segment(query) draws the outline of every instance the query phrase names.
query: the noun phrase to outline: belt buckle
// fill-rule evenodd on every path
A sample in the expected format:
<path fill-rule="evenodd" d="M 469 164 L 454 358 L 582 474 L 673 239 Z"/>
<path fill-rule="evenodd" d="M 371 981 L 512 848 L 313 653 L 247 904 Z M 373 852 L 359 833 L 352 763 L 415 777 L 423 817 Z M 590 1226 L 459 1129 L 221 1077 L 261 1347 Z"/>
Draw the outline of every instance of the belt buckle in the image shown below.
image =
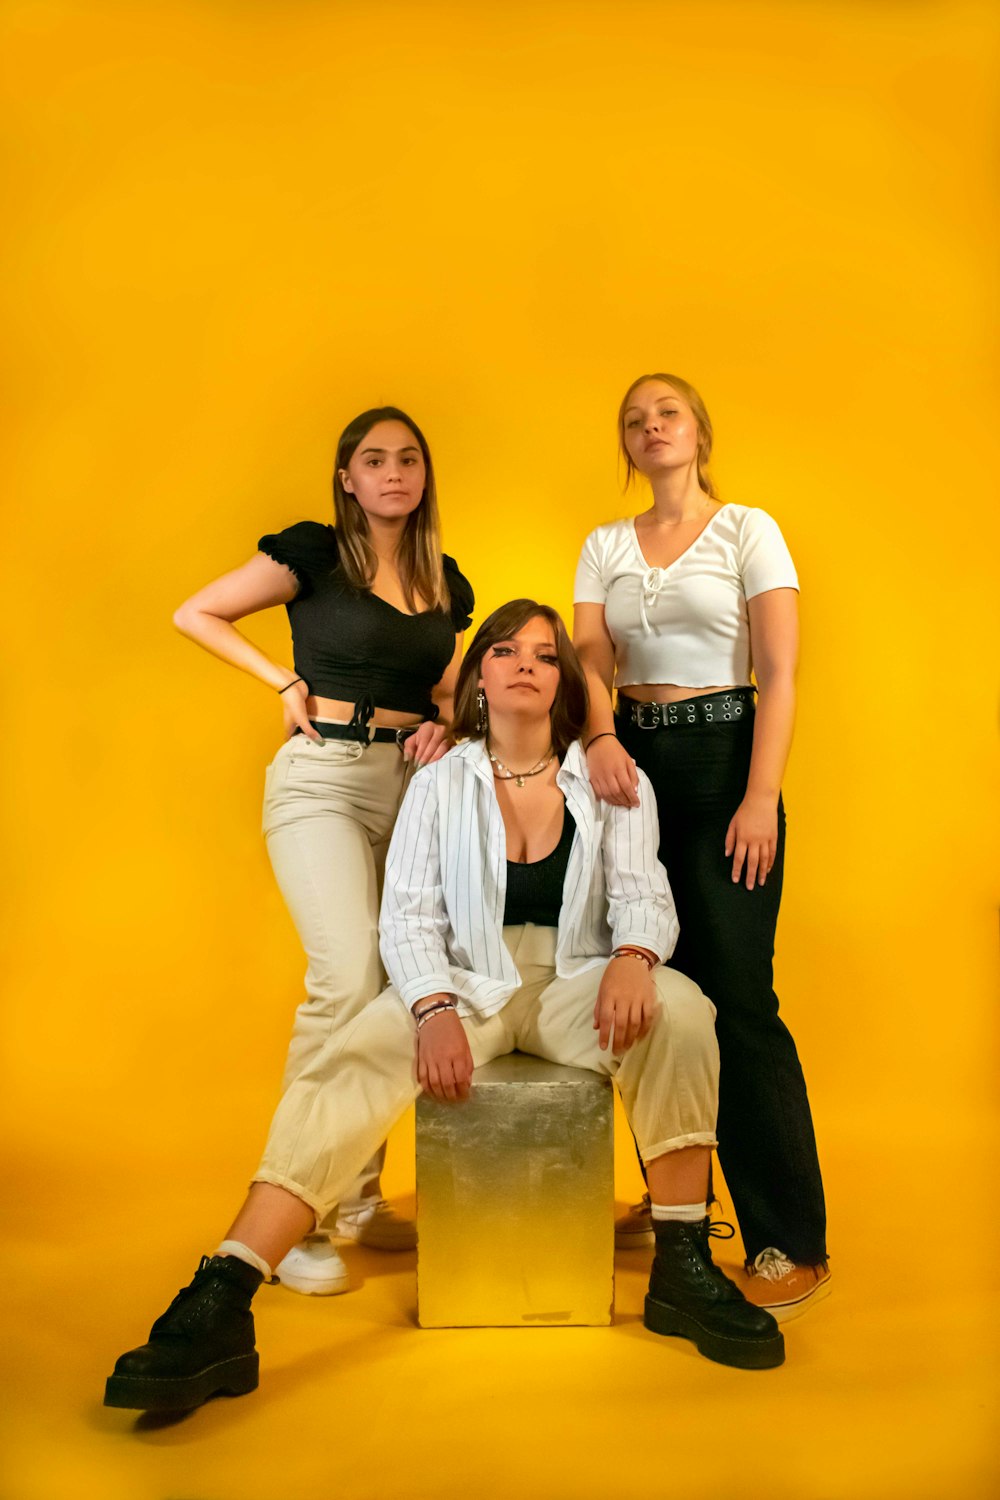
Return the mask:
<path fill-rule="evenodd" d="M 650 730 L 657 729 L 661 724 L 661 706 L 657 703 L 637 703 L 635 713 L 635 724 L 642 730 Z M 652 715 L 652 721 L 648 723 L 644 721 L 643 713 L 648 709 Z"/>
<path fill-rule="evenodd" d="M 417 725 L 409 727 L 398 729 L 395 734 L 396 743 L 401 752 L 406 741 L 416 731 Z"/>

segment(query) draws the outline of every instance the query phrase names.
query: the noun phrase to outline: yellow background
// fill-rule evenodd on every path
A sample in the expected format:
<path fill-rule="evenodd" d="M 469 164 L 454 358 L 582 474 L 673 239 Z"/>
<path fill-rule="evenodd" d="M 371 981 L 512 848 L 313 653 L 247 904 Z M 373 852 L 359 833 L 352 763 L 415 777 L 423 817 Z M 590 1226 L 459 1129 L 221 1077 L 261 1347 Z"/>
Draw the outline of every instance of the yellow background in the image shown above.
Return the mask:
<path fill-rule="evenodd" d="M 14 1462 L 2 1500 L 47 1500 L 58 1494 L 217 1500 L 329 1489 L 347 1495 L 664 1493 L 696 1485 L 801 1500 L 994 1494 L 995 1274 L 996 655 L 995 342 L 992 147 L 1000 34 L 995 8 L 980 3 L 506 3 L 11 3 L 0 11 L 8 226 L 0 313 L 5 354 L 4 644 L 10 683 L 2 797 L 9 880 L 3 1132 L 12 1172 L 6 1416 Z M 260 1316 L 265 1381 L 260 1394 L 164 1428 L 98 1409 L 102 1378 L 222 1229 L 257 1158 L 303 967 L 259 840 L 259 791 L 280 723 L 273 696 L 194 650 L 170 629 L 172 608 L 204 581 L 251 555 L 258 535 L 304 517 L 327 519 L 333 442 L 348 417 L 383 400 L 409 408 L 428 434 L 438 471 L 446 544 L 477 587 L 477 617 L 517 592 L 570 608 L 574 561 L 588 529 L 643 502 L 620 494 L 613 415 L 628 380 L 645 368 L 673 369 L 702 389 L 717 428 L 716 473 L 724 498 L 766 507 L 781 522 L 801 572 L 804 643 L 799 731 L 786 783 L 790 845 L 777 984 L 806 1068 L 827 1175 L 836 1294 L 788 1333 L 789 1363 L 772 1377 L 725 1372 L 640 1334 L 641 1272 L 623 1265 L 615 1331 L 416 1335 L 410 1262 L 355 1256 L 364 1291 L 319 1305 L 272 1291 Z M 287 661 L 285 620 L 276 610 L 248 632 Z M 389 1188 L 412 1187 L 406 1124 L 392 1145 Z M 639 1190 L 627 1140 L 619 1151 L 619 1195 Z"/>

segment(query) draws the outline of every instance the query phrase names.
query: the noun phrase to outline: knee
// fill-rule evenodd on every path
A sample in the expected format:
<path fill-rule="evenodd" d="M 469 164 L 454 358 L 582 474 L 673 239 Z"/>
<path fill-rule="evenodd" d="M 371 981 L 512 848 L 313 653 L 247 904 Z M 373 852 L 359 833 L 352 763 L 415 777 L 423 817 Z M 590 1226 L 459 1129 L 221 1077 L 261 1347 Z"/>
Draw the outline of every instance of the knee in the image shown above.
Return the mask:
<path fill-rule="evenodd" d="M 335 1073 L 357 1070 L 366 1075 L 374 1071 L 389 1077 L 397 1070 L 412 1072 L 414 1045 L 414 1025 L 394 988 L 387 988 L 361 1008 L 357 1015 L 333 1031 L 300 1076 L 303 1081 L 314 1083 L 328 1083 Z"/>
<path fill-rule="evenodd" d="M 341 1022 L 351 1019 L 380 992 L 385 984 L 377 947 L 361 941 L 353 952 L 344 954 L 339 962 L 310 962 L 306 978 L 307 1001 L 306 1006 L 309 1013 Z"/>
<path fill-rule="evenodd" d="M 659 1001 L 664 1012 L 680 1024 L 703 1025 L 713 1026 L 716 1013 L 716 1006 L 693 980 L 673 969 L 660 966 L 652 971 Z"/>
<path fill-rule="evenodd" d="M 663 1037 L 674 1048 L 689 1056 L 699 1056 L 712 1066 L 717 1066 L 718 1048 L 715 1030 L 716 1007 L 693 981 L 675 971 L 661 967 L 653 972 L 661 1011 Z"/>

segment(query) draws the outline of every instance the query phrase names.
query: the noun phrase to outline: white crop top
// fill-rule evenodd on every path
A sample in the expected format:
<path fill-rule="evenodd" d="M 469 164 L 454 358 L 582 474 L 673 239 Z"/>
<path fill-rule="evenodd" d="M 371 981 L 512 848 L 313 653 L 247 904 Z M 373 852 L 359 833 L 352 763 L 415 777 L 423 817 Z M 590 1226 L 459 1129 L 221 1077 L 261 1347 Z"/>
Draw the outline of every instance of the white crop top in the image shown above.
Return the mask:
<path fill-rule="evenodd" d="M 752 667 L 747 599 L 776 588 L 799 589 L 795 568 L 777 523 L 761 509 L 726 503 L 710 520 L 693 544 L 667 568 L 650 567 L 642 553 L 632 518 L 601 525 L 586 538 L 576 574 L 574 603 L 602 603 L 608 629 L 615 645 L 618 685 L 668 683 L 690 687 L 749 686 Z"/>

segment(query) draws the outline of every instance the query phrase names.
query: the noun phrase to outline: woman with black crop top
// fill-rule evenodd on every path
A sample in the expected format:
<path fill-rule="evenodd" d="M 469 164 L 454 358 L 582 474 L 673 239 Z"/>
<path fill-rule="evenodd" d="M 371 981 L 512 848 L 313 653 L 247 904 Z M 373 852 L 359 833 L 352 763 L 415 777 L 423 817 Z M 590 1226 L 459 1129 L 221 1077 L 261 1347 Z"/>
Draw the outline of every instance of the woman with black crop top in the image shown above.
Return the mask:
<path fill-rule="evenodd" d="M 307 954 L 306 999 L 298 1009 L 286 1063 L 283 1091 L 304 1071 L 331 1035 L 383 987 L 376 924 L 384 862 L 392 827 L 413 766 L 429 763 L 444 753 L 462 639 L 473 609 L 473 591 L 453 560 L 440 552 L 434 474 L 426 441 L 411 419 L 394 407 L 364 411 L 339 439 L 334 480 L 335 526 L 305 520 L 260 540 L 258 554 L 243 566 L 206 586 L 178 609 L 174 620 L 186 636 L 279 692 L 287 737 L 267 771 L 263 828 L 274 872 Z M 380 1195 L 381 1150 L 367 1166 L 335 1217 L 336 1233 L 385 1249 L 411 1248 L 414 1227 L 394 1215 Z M 276 1270 L 283 1285 L 302 1292 L 323 1294 L 347 1290 L 347 1270 L 325 1232 L 296 1247 Z M 234 628 L 236 620 L 283 603 L 291 623 L 294 669 L 273 662 Z"/>
<path fill-rule="evenodd" d="M 706 1357 L 748 1370 L 782 1363 L 783 1338 L 770 1314 L 752 1306 L 712 1262 L 705 1200 L 715 1128 L 718 1054 L 711 1006 L 694 983 L 660 963 L 671 953 L 677 929 L 666 875 L 656 856 L 658 833 L 652 791 L 640 772 L 639 806 L 613 806 L 594 797 L 580 740 L 588 706 L 582 670 L 556 611 L 523 598 L 495 611 L 477 633 L 458 677 L 454 730 L 465 741 L 412 779 L 389 849 L 382 912 L 382 952 L 392 986 L 336 1033 L 282 1098 L 249 1196 L 223 1242 L 153 1328 L 148 1343 L 121 1356 L 105 1390 L 107 1405 L 147 1409 L 197 1405 L 219 1390 L 246 1393 L 258 1383 L 251 1299 L 270 1267 L 340 1196 L 366 1156 L 422 1089 L 440 1099 L 460 1101 L 468 1094 L 473 1068 L 515 1049 L 615 1077 L 646 1165 L 658 1244 L 643 1319 L 652 1332 L 689 1338 Z"/>
<path fill-rule="evenodd" d="M 632 383 L 619 410 L 619 439 L 630 482 L 636 470 L 651 482 L 654 506 L 639 516 L 600 527 L 586 540 L 575 580 L 575 641 L 587 672 L 591 709 L 587 735 L 588 763 L 597 794 L 617 804 L 633 801 L 637 765 L 650 777 L 660 810 L 661 850 L 677 903 L 681 935 L 672 961 L 716 1003 L 720 1057 L 719 1153 L 748 1254 L 746 1295 L 782 1318 L 792 1317 L 829 1291 L 824 1195 L 809 1104 L 795 1044 L 778 1013 L 771 964 L 782 882 L 785 829 L 780 789 L 792 735 L 797 647 L 797 576 L 778 526 L 763 510 L 718 502 L 707 468 L 713 438 L 710 420 L 697 391 L 676 376 L 651 374 Z M 642 1244 L 652 1237 L 648 1213 L 639 1205 L 618 1227 L 618 1244 Z M 617 681 L 617 715 L 610 693 Z M 755 709 L 751 669 L 759 691 Z"/>

